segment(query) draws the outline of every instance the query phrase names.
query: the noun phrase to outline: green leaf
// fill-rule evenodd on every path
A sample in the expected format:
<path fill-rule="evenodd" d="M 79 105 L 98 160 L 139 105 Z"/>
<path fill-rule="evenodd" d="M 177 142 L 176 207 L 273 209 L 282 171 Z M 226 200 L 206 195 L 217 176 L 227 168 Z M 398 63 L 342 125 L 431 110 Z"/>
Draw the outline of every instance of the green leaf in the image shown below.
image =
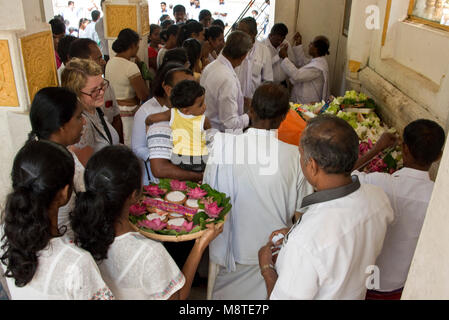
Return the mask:
<path fill-rule="evenodd" d="M 201 229 L 204 229 L 205 227 L 205 219 L 202 217 L 200 217 L 199 221 L 199 225 Z"/>
<path fill-rule="evenodd" d="M 145 232 L 153 234 L 157 234 L 156 233 L 154 230 L 143 227 L 141 227 L 139 228 Z"/>
<path fill-rule="evenodd" d="M 186 184 L 189 188 L 194 189 L 198 187 L 198 184 L 193 182 L 187 181 Z"/>
<path fill-rule="evenodd" d="M 369 98 L 365 103 L 365 108 L 376 109 L 376 105 L 373 99 Z"/>
<path fill-rule="evenodd" d="M 129 221 L 134 224 L 137 225 L 138 222 L 141 221 L 145 220 L 146 218 L 146 214 L 144 214 L 140 216 L 135 216 L 129 215 Z"/>
<path fill-rule="evenodd" d="M 209 218 L 207 214 L 203 211 L 201 211 L 194 216 L 193 221 L 193 222 L 195 226 L 200 225 L 201 227 L 201 218 L 204 221 L 208 219 Z"/>
<path fill-rule="evenodd" d="M 227 216 L 225 215 L 229 213 L 232 207 L 232 205 L 231 204 L 227 204 L 222 211 L 219 216 L 219 218 L 224 220 L 224 217 Z"/>
<path fill-rule="evenodd" d="M 179 235 L 177 234 L 179 233 L 174 230 L 160 230 L 155 232 L 158 234 L 165 235 L 175 236 Z"/>
<path fill-rule="evenodd" d="M 385 156 L 384 161 L 387 165 L 389 169 L 396 169 L 397 165 L 397 161 L 393 158 L 391 154 L 390 153 Z"/>
<path fill-rule="evenodd" d="M 169 192 L 171 191 L 170 179 L 161 179 L 158 185 L 160 189 L 166 189 L 168 193 Z"/>
<path fill-rule="evenodd" d="M 197 233 L 198 232 L 202 230 L 201 227 L 202 226 L 198 226 L 193 229 L 192 230 L 189 234 Z"/>

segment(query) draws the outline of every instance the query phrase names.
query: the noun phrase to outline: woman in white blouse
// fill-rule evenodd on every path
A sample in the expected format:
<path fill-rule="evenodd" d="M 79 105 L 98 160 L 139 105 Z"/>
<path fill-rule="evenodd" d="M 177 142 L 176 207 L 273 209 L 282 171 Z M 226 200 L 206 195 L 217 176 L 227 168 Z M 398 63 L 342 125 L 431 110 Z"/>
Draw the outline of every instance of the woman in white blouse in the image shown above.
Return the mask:
<path fill-rule="evenodd" d="M 112 48 L 117 55 L 108 61 L 105 72 L 105 78 L 109 80 L 113 88 L 116 95 L 117 102 L 120 108 L 123 123 L 125 144 L 131 147 L 131 139 L 133 124 L 133 118 L 140 105 L 148 99 L 150 95 L 149 89 L 142 76 L 138 66 L 141 62 L 137 56 L 139 49 L 140 36 L 134 31 L 130 29 L 124 29 L 119 34 L 117 39 L 113 43 Z"/>
<path fill-rule="evenodd" d="M 48 140 L 62 145 L 67 148 L 79 142 L 82 136 L 83 126 L 87 123 L 82 114 L 83 110 L 82 104 L 78 102 L 76 94 L 66 88 L 48 87 L 40 90 L 35 96 L 32 103 L 30 113 L 30 121 L 32 130 L 29 136 L 29 141 L 38 140 Z M 65 235 L 71 235 L 71 229 L 69 221 L 69 214 L 74 208 L 76 199 L 75 192 L 80 192 L 84 191 L 84 168 L 74 153 L 72 153 L 75 163 L 75 171 L 73 189 L 69 202 L 64 206 L 59 209 L 58 220 L 58 227 L 67 229 Z"/>
<path fill-rule="evenodd" d="M 86 120 L 86 124 L 83 134 L 79 143 L 70 148 L 76 155 L 84 167 L 92 154 L 108 145 L 119 144 L 119 135 L 112 125 L 106 119 L 101 108 L 104 104 L 104 97 L 105 91 L 110 83 L 102 77 L 102 68 L 92 60 L 73 58 L 67 65 L 61 76 L 62 80 L 62 86 L 67 88 L 75 92 L 83 108 L 83 115 Z"/>
<path fill-rule="evenodd" d="M 19 151 L 14 160 L 11 177 L 13 190 L 7 198 L 5 213 L 0 231 L 2 241 L 0 265 L 4 272 L 12 299 L 23 300 L 64 300 L 113 299 L 113 295 L 101 277 L 98 269 L 91 255 L 87 252 L 77 247 L 66 238 L 61 236 L 58 226 L 58 209 L 68 203 L 71 194 L 74 172 L 74 161 L 72 155 L 62 146 L 46 140 L 29 142 Z"/>
<path fill-rule="evenodd" d="M 72 218 L 72 224 L 75 235 L 75 243 L 90 252 L 97 262 L 103 278 L 111 289 L 117 299 L 126 300 L 146 300 L 186 299 L 189 295 L 194 276 L 202 255 L 209 244 L 222 230 L 210 225 L 209 229 L 201 238 L 196 240 L 195 244 L 181 272 L 176 264 L 161 243 L 148 239 L 134 230 L 129 223 L 129 208 L 140 198 L 142 185 L 140 162 L 131 150 L 124 146 L 111 146 L 103 149 L 94 155 L 87 165 L 85 178 L 86 192 L 80 194 Z"/>

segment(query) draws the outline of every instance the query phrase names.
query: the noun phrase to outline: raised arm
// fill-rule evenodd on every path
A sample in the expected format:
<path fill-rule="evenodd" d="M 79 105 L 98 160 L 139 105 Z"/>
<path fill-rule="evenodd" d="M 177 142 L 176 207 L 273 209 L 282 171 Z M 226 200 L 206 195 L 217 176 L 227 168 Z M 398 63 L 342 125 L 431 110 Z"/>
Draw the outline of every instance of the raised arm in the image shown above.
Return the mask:
<path fill-rule="evenodd" d="M 284 71 L 289 77 L 290 81 L 294 83 L 307 82 L 314 80 L 321 77 L 323 73 L 319 70 L 315 68 L 305 68 L 303 67 L 298 69 L 288 58 L 285 58 L 282 63 L 281 66 Z"/>
<path fill-rule="evenodd" d="M 397 136 L 395 134 L 389 133 L 384 133 L 379 140 L 373 147 L 373 148 L 364 155 L 358 159 L 354 167 L 354 170 L 358 170 L 362 168 L 367 164 L 375 157 L 384 150 L 397 144 L 399 140 Z"/>
<path fill-rule="evenodd" d="M 136 93 L 137 97 L 140 101 L 145 102 L 148 98 L 150 94 L 149 89 L 145 82 L 140 73 L 139 73 L 130 78 L 129 79 L 131 85 Z"/>
<path fill-rule="evenodd" d="M 180 168 L 173 164 L 170 160 L 160 158 L 158 159 L 150 159 L 151 170 L 154 176 L 159 179 L 174 179 L 184 181 L 191 181 L 198 182 L 203 179 L 203 174 L 196 172 L 184 170 Z"/>
<path fill-rule="evenodd" d="M 210 242 L 216 238 L 223 230 L 223 224 L 219 228 L 214 224 L 210 224 L 206 226 L 208 228 L 205 234 L 200 238 L 195 241 L 195 244 L 190 253 L 183 267 L 182 271 L 185 277 L 186 281 L 184 286 L 179 291 L 179 300 L 185 300 L 189 297 L 191 288 L 197 268 L 204 252 L 207 248 Z"/>
<path fill-rule="evenodd" d="M 171 110 L 169 110 L 164 112 L 151 115 L 146 118 L 145 122 L 147 126 L 149 126 L 155 123 L 166 121 L 170 121 L 171 117 Z"/>
<path fill-rule="evenodd" d="M 208 130 L 212 128 L 211 124 L 208 118 L 205 118 L 204 126 L 204 130 Z"/>

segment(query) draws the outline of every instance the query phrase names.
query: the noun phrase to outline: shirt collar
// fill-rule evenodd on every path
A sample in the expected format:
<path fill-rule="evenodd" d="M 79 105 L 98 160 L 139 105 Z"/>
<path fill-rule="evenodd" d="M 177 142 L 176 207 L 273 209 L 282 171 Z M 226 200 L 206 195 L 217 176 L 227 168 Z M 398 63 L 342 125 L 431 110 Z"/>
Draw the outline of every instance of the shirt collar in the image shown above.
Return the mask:
<path fill-rule="evenodd" d="M 220 54 L 217 59 L 218 60 L 223 64 L 233 71 L 235 74 L 235 71 L 230 61 L 222 54 Z"/>
<path fill-rule="evenodd" d="M 257 135 L 267 135 L 275 137 L 276 135 L 276 131 L 277 130 L 256 129 L 258 128 L 248 128 L 246 132 L 246 134 Z"/>
<path fill-rule="evenodd" d="M 394 177 L 405 176 L 406 176 L 420 180 L 430 181 L 430 176 L 428 171 L 423 171 L 411 168 L 405 167 L 404 167 L 393 174 Z"/>
<path fill-rule="evenodd" d="M 345 197 L 353 193 L 359 189 L 361 185 L 359 180 L 357 176 L 352 176 L 352 183 L 348 185 L 332 189 L 325 190 L 316 192 L 304 198 L 302 202 L 301 208 L 305 208 L 310 206 L 316 204 L 322 203 L 338 199 Z"/>

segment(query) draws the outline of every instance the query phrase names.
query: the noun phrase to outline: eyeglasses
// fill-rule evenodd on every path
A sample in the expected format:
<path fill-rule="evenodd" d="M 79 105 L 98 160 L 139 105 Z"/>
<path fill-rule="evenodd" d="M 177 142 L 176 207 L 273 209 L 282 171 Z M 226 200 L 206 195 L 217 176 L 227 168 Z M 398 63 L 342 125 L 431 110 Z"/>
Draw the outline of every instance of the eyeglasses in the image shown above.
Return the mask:
<path fill-rule="evenodd" d="M 95 89 L 90 93 L 86 93 L 81 91 L 81 93 L 92 98 L 93 99 L 95 99 L 99 97 L 102 91 L 104 92 L 109 86 L 109 81 L 105 79 L 103 83 L 100 88 Z"/>

